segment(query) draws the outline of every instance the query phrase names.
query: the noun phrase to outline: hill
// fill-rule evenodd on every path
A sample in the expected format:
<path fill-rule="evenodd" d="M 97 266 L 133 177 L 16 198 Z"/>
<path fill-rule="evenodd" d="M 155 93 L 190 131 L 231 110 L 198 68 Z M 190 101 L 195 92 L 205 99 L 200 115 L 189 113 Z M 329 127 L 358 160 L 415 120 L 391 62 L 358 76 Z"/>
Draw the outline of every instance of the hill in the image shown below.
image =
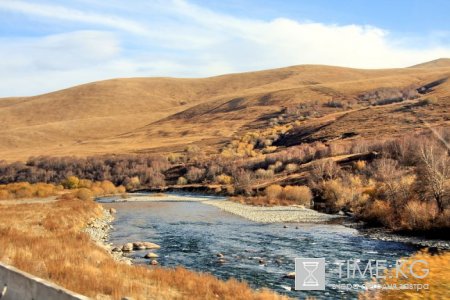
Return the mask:
<path fill-rule="evenodd" d="M 39 96 L 0 99 L 0 156 L 6 160 L 24 160 L 31 156 L 46 155 L 58 156 L 65 155 L 77 155 L 81 156 L 106 153 L 169 152 L 183 149 L 191 142 L 214 151 L 235 136 L 247 131 L 266 127 L 276 119 L 308 118 L 307 122 L 314 122 L 318 118 L 346 111 L 352 123 L 344 122 L 341 126 L 357 127 L 366 123 L 368 117 L 358 110 L 368 105 L 360 98 L 364 93 L 382 89 L 392 90 L 413 89 L 450 76 L 450 66 L 447 58 L 403 69 L 364 70 L 318 65 L 305 65 L 255 72 L 232 74 L 199 79 L 155 78 L 140 78 L 118 79 L 95 82 Z M 448 125 L 449 82 L 443 83 L 427 91 L 427 96 L 436 97 L 441 105 L 433 109 L 428 122 Z M 381 111 L 372 125 L 380 123 L 395 125 L 397 117 L 409 115 L 408 111 Z M 385 113 L 392 114 L 390 118 L 380 119 Z M 340 131 L 329 126 L 329 130 Z"/>

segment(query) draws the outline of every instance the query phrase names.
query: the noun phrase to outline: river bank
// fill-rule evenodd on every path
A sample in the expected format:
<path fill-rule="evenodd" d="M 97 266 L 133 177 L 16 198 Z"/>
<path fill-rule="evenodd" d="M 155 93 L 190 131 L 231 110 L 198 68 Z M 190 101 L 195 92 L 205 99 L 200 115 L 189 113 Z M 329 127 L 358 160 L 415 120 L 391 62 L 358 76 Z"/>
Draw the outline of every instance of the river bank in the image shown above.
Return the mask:
<path fill-rule="evenodd" d="M 399 234 L 384 228 L 357 228 L 360 233 L 372 239 L 375 239 L 383 241 L 395 242 L 399 242 L 416 246 L 423 248 L 429 248 L 429 251 L 446 251 L 450 250 L 450 241 L 446 240 L 438 239 L 430 239 L 425 237 L 405 235 Z"/>
<path fill-rule="evenodd" d="M 113 244 L 108 242 L 109 240 L 110 231 L 113 229 L 112 223 L 114 219 L 114 217 L 110 210 L 103 209 L 103 214 L 98 218 L 94 219 L 84 228 L 84 232 L 87 233 L 96 244 L 106 250 L 110 253 L 113 259 L 118 262 L 122 262 L 127 264 L 131 264 L 133 262 L 130 258 L 123 256 L 122 252 L 118 252 L 112 251 L 113 247 Z"/>

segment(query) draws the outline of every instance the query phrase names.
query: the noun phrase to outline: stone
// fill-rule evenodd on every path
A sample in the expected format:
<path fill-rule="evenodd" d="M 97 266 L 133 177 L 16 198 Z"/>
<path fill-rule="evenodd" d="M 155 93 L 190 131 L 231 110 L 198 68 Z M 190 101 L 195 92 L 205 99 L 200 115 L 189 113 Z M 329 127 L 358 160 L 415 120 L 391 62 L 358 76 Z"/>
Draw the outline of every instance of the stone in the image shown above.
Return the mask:
<path fill-rule="evenodd" d="M 145 247 L 143 244 L 143 242 L 134 242 L 132 243 L 133 245 L 133 249 L 136 250 L 140 250 L 140 248 Z"/>
<path fill-rule="evenodd" d="M 295 279 L 295 272 L 290 272 L 288 273 L 287 273 L 282 277 L 290 279 Z"/>
<path fill-rule="evenodd" d="M 223 258 L 219 258 L 217 261 L 217 263 L 222 264 L 223 264 L 227 261 Z"/>
<path fill-rule="evenodd" d="M 223 258 L 225 256 L 221 253 L 217 253 L 216 256 L 220 258 Z"/>
<path fill-rule="evenodd" d="M 118 247 L 114 247 L 112 250 L 112 252 L 121 252 L 122 250 Z"/>
<path fill-rule="evenodd" d="M 145 246 L 146 249 L 159 249 L 160 247 L 159 245 L 151 242 L 143 242 L 142 245 Z"/>
<path fill-rule="evenodd" d="M 150 264 L 153 265 L 158 265 L 158 261 L 156 260 L 151 260 Z"/>
<path fill-rule="evenodd" d="M 133 244 L 131 243 L 127 243 L 122 246 L 122 251 L 125 252 L 129 252 L 133 250 Z"/>
<path fill-rule="evenodd" d="M 258 260 L 259 264 L 263 265 L 261 264 L 265 264 L 265 261 L 263 259 L 260 259 Z"/>
<path fill-rule="evenodd" d="M 283 228 L 288 228 L 288 226 L 286 225 L 284 225 Z"/>
<path fill-rule="evenodd" d="M 110 208 L 109 211 L 110 214 L 116 214 L 117 212 L 118 211 L 114 208 Z"/>
<path fill-rule="evenodd" d="M 158 258 L 159 256 L 155 253 L 150 252 L 148 253 L 143 257 L 146 258 Z"/>

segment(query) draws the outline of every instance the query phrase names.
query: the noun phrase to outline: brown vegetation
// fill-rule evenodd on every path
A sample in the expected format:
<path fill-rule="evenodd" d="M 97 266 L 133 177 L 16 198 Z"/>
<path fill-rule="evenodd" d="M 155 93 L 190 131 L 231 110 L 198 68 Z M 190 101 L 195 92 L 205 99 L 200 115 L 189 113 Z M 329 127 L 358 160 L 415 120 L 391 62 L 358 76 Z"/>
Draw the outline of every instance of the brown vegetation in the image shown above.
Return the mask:
<path fill-rule="evenodd" d="M 395 90 L 402 91 L 411 86 L 420 87 L 447 76 L 449 72 L 448 62 L 443 62 L 423 68 L 388 69 L 380 70 L 363 70 L 326 66 L 296 66 L 278 69 L 197 79 L 147 78 L 116 79 L 92 83 L 38 96 L 8 100 L 0 108 L 0 125 L 2 129 L 2 139 L 0 143 L 0 157 L 9 161 L 47 154 L 54 156 L 80 155 L 87 156 L 109 153 L 124 153 L 149 151 L 166 152 L 183 151 L 187 146 L 195 142 L 199 148 L 215 151 L 236 134 L 240 136 L 243 130 L 259 128 L 269 125 L 282 125 L 286 122 L 297 121 L 310 123 L 314 119 L 338 112 L 358 109 L 367 105 L 367 101 L 357 101 L 358 96 L 369 91 L 375 91 L 380 99 L 398 97 Z M 444 81 L 441 85 L 431 88 L 439 100 L 449 93 L 440 87 L 449 84 Z M 245 155 L 255 155 L 253 150 L 244 145 L 238 150 Z M 262 137 L 261 146 L 273 147 L 268 138 Z M 378 123 L 388 123 L 388 120 L 377 120 Z M 273 148 L 266 148 L 265 152 L 269 153 Z"/>
<path fill-rule="evenodd" d="M 73 198 L 44 204 L 0 205 L 2 216 L 0 220 L 0 260 L 32 274 L 54 282 L 76 292 L 95 298 L 103 298 L 105 294 L 115 300 L 127 296 L 136 299 L 218 299 L 283 299 L 283 298 L 265 290 L 258 292 L 252 291 L 246 284 L 233 279 L 224 282 L 217 279 L 211 275 L 196 273 L 180 268 L 173 269 L 153 268 L 142 266 L 132 266 L 114 261 L 107 251 L 95 244 L 81 229 L 91 220 L 102 214 L 101 207 L 93 201 L 83 201 Z"/>

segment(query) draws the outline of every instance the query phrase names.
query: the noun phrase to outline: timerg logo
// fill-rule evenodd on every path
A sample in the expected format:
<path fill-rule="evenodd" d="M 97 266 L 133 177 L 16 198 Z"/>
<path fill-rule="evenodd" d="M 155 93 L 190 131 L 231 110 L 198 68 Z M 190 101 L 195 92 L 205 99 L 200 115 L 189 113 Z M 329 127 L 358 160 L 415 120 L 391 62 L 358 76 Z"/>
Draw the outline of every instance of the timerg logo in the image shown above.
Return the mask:
<path fill-rule="evenodd" d="M 325 290 L 325 258 L 295 258 L 295 290 Z"/>

